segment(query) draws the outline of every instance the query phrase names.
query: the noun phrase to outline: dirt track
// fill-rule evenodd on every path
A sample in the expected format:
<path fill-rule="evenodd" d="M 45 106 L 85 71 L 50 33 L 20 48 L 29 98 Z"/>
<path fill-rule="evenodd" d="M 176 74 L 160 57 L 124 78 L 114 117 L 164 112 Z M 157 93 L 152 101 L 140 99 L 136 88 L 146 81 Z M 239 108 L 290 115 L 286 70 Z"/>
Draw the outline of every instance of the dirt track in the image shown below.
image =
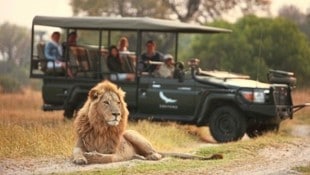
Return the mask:
<path fill-rule="evenodd" d="M 270 174 L 274 175 L 281 174 L 297 174 L 299 173 L 291 169 L 294 167 L 310 165 L 310 126 L 302 125 L 294 128 L 292 132 L 293 135 L 303 138 L 293 143 L 282 145 L 279 147 L 268 147 L 259 151 L 258 155 L 250 160 L 240 160 L 219 169 L 195 169 L 184 172 L 174 172 L 171 174 L 190 174 L 194 175 L 203 174 L 250 174 L 261 175 Z M 84 171 L 95 169 L 100 169 L 116 167 L 127 167 L 139 162 L 139 160 L 135 160 L 127 162 L 116 163 L 103 165 L 97 165 L 77 166 L 71 163 L 70 158 L 65 158 L 60 157 L 56 158 L 27 159 L 19 160 L 8 159 L 4 160 L 0 160 L 0 175 L 5 174 L 43 174 L 67 172 Z"/>
<path fill-rule="evenodd" d="M 267 174 L 272 175 L 297 174 L 299 173 L 291 169 L 294 167 L 299 166 L 305 166 L 310 165 L 310 126 L 304 125 L 300 125 L 302 126 L 297 126 L 293 129 L 292 134 L 298 137 L 305 138 L 290 144 L 284 145 L 280 147 L 274 148 L 276 147 L 268 147 L 260 151 L 256 157 L 251 160 L 245 160 L 229 166 L 217 171 L 212 172 L 211 174 L 246 174 L 265 175 Z"/>

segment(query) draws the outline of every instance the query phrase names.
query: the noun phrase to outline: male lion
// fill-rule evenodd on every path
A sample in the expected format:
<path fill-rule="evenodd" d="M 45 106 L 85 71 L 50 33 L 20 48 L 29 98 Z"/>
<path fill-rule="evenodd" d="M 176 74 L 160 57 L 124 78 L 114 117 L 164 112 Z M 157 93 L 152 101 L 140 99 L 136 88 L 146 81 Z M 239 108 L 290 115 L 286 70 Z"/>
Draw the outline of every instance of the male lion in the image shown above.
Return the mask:
<path fill-rule="evenodd" d="M 214 155 L 210 157 L 202 157 L 176 153 L 160 153 L 156 152 L 148 140 L 138 133 L 132 130 L 125 130 L 127 124 L 128 114 L 127 105 L 124 99 L 125 93 L 114 84 L 108 81 L 103 81 L 91 89 L 88 95 L 88 99 L 84 105 L 79 111 L 74 123 L 75 128 L 77 135 L 77 141 L 73 151 L 73 163 L 78 164 L 106 163 L 130 160 L 136 158 L 151 160 L 158 160 L 165 156 L 170 156 L 188 159 L 198 159 L 205 160 L 222 158 L 222 155 Z"/>

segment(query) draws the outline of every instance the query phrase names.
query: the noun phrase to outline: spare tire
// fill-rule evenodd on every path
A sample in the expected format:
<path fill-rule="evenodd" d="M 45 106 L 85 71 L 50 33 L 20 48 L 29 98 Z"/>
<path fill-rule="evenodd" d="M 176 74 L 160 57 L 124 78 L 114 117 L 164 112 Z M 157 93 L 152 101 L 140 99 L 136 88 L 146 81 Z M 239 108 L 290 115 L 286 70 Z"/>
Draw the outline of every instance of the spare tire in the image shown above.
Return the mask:
<path fill-rule="evenodd" d="M 277 70 L 270 70 L 267 76 L 268 80 L 270 83 L 281 84 L 286 84 L 290 86 L 296 86 L 297 79 L 294 77 L 294 73 L 290 72 L 288 72 Z"/>

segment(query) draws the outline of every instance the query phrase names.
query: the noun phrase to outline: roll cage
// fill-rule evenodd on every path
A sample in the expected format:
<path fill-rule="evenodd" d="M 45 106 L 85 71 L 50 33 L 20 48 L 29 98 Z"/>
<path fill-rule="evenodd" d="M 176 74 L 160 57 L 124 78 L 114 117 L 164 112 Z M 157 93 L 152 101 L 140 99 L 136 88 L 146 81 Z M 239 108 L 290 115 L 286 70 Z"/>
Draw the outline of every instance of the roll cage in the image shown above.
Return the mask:
<path fill-rule="evenodd" d="M 109 46 L 111 45 L 112 35 L 112 31 L 127 32 L 132 32 L 136 33 L 136 46 L 135 55 L 137 56 L 141 55 L 143 43 L 142 42 L 143 33 L 150 32 L 171 33 L 175 35 L 174 40 L 175 48 L 174 53 L 176 62 L 178 57 L 178 47 L 179 33 L 226 33 L 231 32 L 231 30 L 220 28 L 184 23 L 176 21 L 167 20 L 144 17 L 140 18 L 136 17 L 112 18 L 102 17 L 59 17 L 39 16 L 35 16 L 33 20 L 31 34 L 32 32 L 31 53 L 31 64 L 30 77 L 34 78 L 53 77 L 58 74 L 62 74 L 56 69 L 49 71 L 53 73 L 47 73 L 44 68 L 44 65 L 51 61 L 44 58 L 44 54 L 42 51 L 43 44 L 39 45 L 36 41 L 36 26 L 44 26 L 61 28 L 67 36 L 71 30 L 82 30 L 99 31 L 98 39 L 99 37 L 96 50 L 101 51 L 103 48 L 103 41 Z M 87 48 L 88 54 L 93 55 L 93 59 L 84 60 L 84 62 L 88 64 L 88 71 L 91 71 L 92 77 L 96 79 L 103 79 L 107 71 L 103 70 L 102 66 L 101 59 L 102 55 L 98 55 L 94 56 L 93 48 Z M 65 53 L 66 61 L 70 62 L 71 61 L 68 57 L 68 53 Z M 107 32 L 106 38 L 103 37 L 103 32 Z M 83 73 L 87 71 L 82 68 L 80 68 Z M 83 60 L 79 60 L 79 62 L 83 62 Z M 62 78 L 58 76 L 57 78 Z"/>

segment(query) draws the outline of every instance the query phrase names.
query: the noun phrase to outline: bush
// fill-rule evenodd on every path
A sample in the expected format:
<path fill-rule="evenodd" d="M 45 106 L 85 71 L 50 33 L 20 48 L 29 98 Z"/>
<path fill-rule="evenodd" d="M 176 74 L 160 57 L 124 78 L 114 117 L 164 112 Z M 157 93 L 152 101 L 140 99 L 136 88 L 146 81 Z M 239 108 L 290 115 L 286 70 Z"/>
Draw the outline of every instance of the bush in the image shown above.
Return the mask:
<path fill-rule="evenodd" d="M 21 85 L 17 79 L 13 78 L 8 75 L 0 75 L 0 91 L 2 91 L 4 93 L 12 93 L 21 91 Z"/>

